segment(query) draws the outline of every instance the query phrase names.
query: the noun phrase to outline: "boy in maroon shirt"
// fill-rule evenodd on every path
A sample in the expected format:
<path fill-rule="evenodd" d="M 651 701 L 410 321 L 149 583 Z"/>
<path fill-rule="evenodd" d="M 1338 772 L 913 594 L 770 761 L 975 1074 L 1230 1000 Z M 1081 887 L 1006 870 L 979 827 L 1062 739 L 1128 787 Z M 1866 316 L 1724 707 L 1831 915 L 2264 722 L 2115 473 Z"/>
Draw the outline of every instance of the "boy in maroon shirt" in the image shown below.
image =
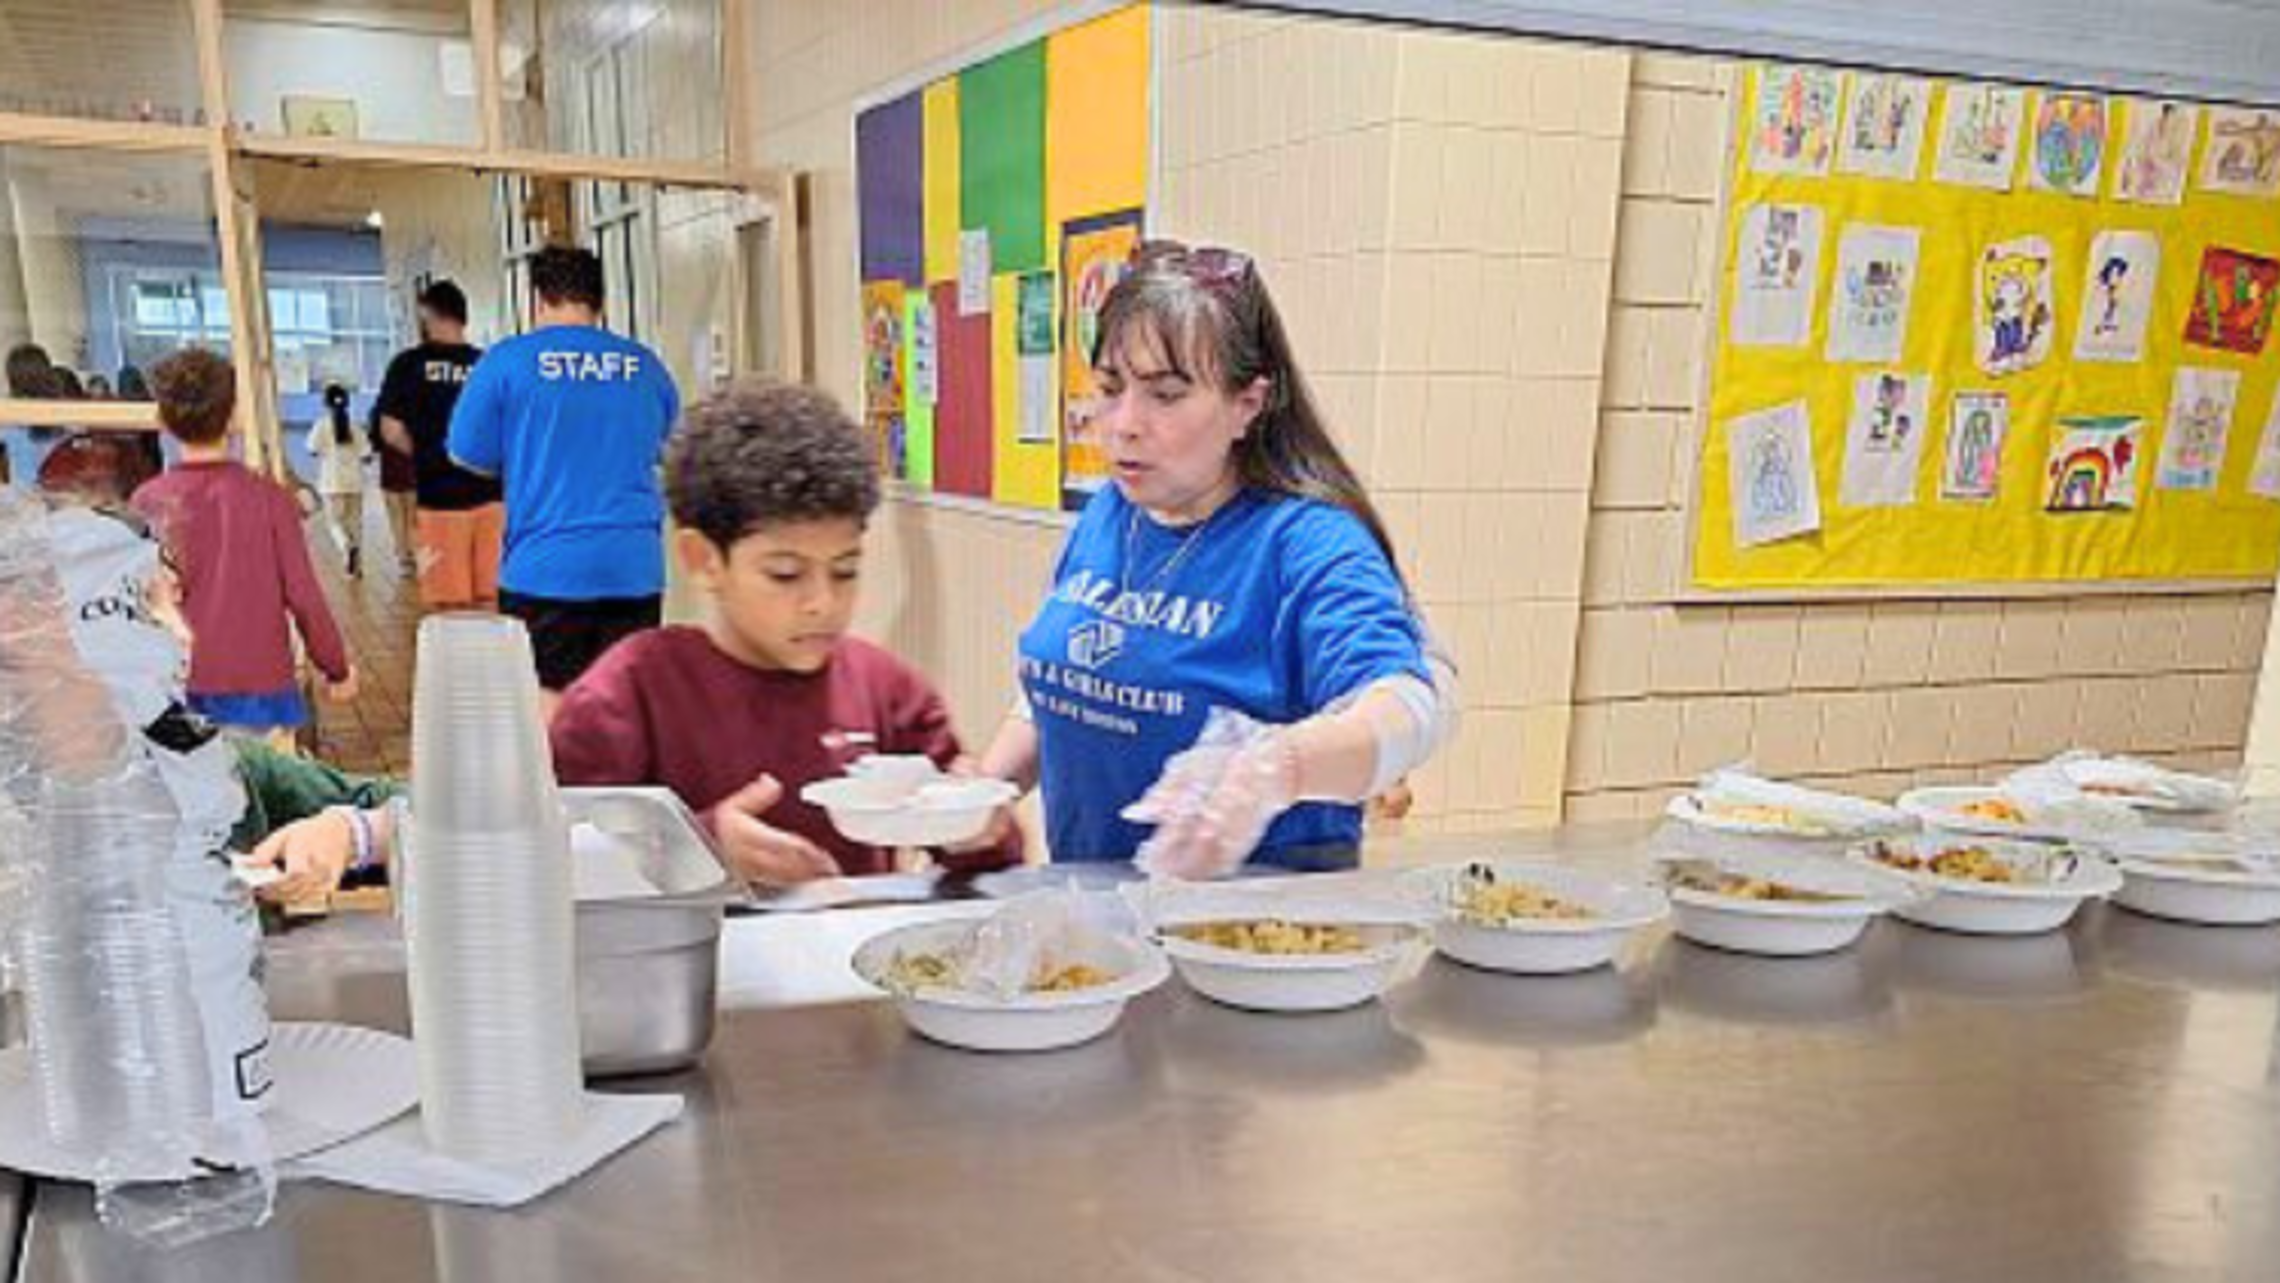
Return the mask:
<path fill-rule="evenodd" d="M 802 785 L 837 776 L 864 754 L 924 754 L 946 769 L 962 754 L 945 706 L 926 680 L 887 652 L 847 633 L 855 609 L 865 527 L 881 496 L 871 445 L 827 395 L 802 387 L 748 381 L 717 393 L 691 409 L 667 449 L 664 483 L 683 569 L 709 601 L 702 626 L 653 629 L 618 642 L 566 692 L 549 729 L 555 768 L 564 785 L 665 785 L 705 817 L 731 866 L 752 881 L 785 886 L 821 877 L 891 871 L 893 853 L 851 842 L 836 832 L 825 813 L 797 798 Z M 1019 834 L 976 851 L 936 856 L 960 871 L 1019 863 Z"/>
<path fill-rule="evenodd" d="M 287 491 L 231 458 L 229 438 L 236 401 L 234 371 L 227 361 L 210 351 L 192 348 L 162 360 L 150 375 L 161 422 L 183 449 L 180 465 L 138 487 L 131 506 L 155 527 L 177 565 L 183 597 L 182 611 L 194 634 L 187 693 L 193 710 L 222 725 L 259 731 L 297 727 L 309 718 L 297 684 L 291 632 L 297 628 L 310 660 L 327 681 L 329 699 L 353 700 L 356 680 L 344 642 L 312 566 L 299 509 Z"/>

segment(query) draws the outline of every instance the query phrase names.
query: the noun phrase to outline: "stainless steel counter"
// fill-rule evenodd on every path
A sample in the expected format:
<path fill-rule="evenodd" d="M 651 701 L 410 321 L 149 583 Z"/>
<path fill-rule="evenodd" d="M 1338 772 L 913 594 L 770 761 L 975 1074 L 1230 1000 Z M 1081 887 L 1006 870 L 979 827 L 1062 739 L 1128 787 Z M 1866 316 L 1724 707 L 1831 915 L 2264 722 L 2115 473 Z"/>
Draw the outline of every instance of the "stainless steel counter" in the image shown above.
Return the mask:
<path fill-rule="evenodd" d="M 2268 1278 L 2280 1251 L 2279 931 L 2205 931 L 2096 912 L 2062 935 L 2019 941 L 1977 940 L 1882 924 L 1857 951 L 1819 960 L 1757 961 L 1662 939 L 1642 941 L 1619 970 L 1549 981 L 1496 977 L 1435 963 L 1383 1005 L 1324 1017 L 1264 1017 L 1215 1008 L 1173 986 L 1137 1004 L 1117 1034 L 1066 1054 L 993 1059 L 916 1042 L 885 1003 L 847 1000 L 837 963 L 856 939 L 910 910 L 733 921 L 719 1037 L 701 1071 L 644 1084 L 688 1092 L 690 1117 L 564 1192 L 515 1214 L 446 1209 L 321 1186 L 287 1186 L 272 1228 L 154 1260 L 94 1227 L 84 1191 L 41 1189 L 24 1274 L 39 1283 L 180 1279 L 711 1280 L 1107 1281 L 1264 1280 L 1615 1280 L 2079 1283 Z M 276 950 L 272 971 L 278 1013 L 403 1027 L 399 952 L 372 921 L 307 930 Z"/>

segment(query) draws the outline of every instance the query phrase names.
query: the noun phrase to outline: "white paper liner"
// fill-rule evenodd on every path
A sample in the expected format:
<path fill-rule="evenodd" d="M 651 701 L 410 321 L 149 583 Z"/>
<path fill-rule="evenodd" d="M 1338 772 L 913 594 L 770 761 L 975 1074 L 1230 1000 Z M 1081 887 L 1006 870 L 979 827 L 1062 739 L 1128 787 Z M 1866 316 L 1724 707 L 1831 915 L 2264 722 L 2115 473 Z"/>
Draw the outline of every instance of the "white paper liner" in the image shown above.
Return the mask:
<path fill-rule="evenodd" d="M 585 1096 L 580 1129 L 543 1153 L 509 1166 L 480 1165 L 438 1153 L 430 1147 L 416 1113 L 367 1136 L 294 1161 L 281 1173 L 290 1178 L 310 1178 L 422 1199 L 491 1207 L 517 1207 L 574 1180 L 681 1115 L 685 1105 L 680 1095 L 612 1095 L 588 1092 Z"/>

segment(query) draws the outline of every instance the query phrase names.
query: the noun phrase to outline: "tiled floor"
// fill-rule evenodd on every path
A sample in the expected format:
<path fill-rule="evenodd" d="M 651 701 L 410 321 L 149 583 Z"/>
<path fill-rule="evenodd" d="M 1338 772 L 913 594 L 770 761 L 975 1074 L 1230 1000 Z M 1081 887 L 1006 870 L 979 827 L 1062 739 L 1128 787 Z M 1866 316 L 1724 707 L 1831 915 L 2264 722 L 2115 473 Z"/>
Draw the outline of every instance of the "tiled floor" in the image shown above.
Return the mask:
<path fill-rule="evenodd" d="M 376 491 L 368 500 L 364 551 L 365 573 L 355 580 L 345 575 L 342 558 L 322 518 L 308 523 L 307 531 L 319 574 L 360 674 L 360 695 L 349 705 L 336 705 L 318 701 L 317 755 L 344 770 L 408 775 L 410 767 L 410 709 L 415 635 L 420 613 L 414 580 L 397 573 L 399 559 Z"/>

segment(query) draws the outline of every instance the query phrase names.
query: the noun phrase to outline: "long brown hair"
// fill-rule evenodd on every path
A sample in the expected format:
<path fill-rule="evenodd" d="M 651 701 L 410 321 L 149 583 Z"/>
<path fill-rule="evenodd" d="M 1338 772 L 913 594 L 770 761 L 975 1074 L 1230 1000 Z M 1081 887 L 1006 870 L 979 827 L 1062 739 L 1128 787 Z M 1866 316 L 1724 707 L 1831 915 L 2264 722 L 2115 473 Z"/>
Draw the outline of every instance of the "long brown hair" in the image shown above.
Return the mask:
<path fill-rule="evenodd" d="M 1102 301 L 1091 358 L 1095 366 L 1132 336 L 1139 336 L 1159 350 L 1171 370 L 1192 383 L 1210 383 L 1233 397 L 1262 377 L 1267 383 L 1264 407 L 1232 451 L 1240 482 L 1246 486 L 1333 504 L 1357 518 L 1376 540 L 1398 579 L 1402 575 L 1391 537 L 1360 480 L 1333 441 L 1298 368 L 1284 327 L 1261 274 L 1249 258 L 1233 251 L 1152 240 L 1138 248 L 1128 270 Z"/>

